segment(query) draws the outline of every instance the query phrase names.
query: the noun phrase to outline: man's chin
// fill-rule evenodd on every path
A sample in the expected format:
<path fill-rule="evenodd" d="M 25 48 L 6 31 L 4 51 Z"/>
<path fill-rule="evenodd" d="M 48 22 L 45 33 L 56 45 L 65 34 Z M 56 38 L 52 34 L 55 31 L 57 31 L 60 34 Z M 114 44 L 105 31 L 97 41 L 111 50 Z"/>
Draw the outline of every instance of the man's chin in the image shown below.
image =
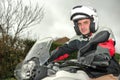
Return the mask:
<path fill-rule="evenodd" d="M 90 34 L 88 33 L 82 33 L 82 35 L 87 36 Z"/>
<path fill-rule="evenodd" d="M 83 35 L 87 35 L 89 33 L 82 33 Z"/>

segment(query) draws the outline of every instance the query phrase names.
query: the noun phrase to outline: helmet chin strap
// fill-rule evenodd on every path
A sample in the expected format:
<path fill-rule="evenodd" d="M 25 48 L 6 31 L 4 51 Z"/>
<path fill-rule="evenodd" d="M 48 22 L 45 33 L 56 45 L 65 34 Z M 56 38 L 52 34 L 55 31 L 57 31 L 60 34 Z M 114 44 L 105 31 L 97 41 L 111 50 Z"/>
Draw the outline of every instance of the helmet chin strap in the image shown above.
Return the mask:
<path fill-rule="evenodd" d="M 89 33 L 84 35 L 84 34 L 81 33 L 82 36 L 83 34 L 83 38 L 87 38 L 91 36 L 92 33 L 90 31 Z"/>

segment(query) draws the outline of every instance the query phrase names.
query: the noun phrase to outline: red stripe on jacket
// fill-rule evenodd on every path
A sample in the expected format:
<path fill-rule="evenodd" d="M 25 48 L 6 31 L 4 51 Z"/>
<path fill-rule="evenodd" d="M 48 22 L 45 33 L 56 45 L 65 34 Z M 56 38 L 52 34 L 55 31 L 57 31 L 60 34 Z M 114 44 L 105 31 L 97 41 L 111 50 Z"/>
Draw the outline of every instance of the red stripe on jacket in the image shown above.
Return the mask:
<path fill-rule="evenodd" d="M 64 59 L 69 57 L 69 54 L 65 53 L 65 54 L 61 56 L 54 60 L 54 62 L 61 61 L 59 60 L 64 60 Z"/>
<path fill-rule="evenodd" d="M 108 40 L 108 41 L 101 43 L 99 43 L 99 47 L 100 46 L 104 48 L 107 48 L 109 50 L 110 56 L 114 56 L 115 52 L 115 50 L 114 41 L 111 39 Z"/>

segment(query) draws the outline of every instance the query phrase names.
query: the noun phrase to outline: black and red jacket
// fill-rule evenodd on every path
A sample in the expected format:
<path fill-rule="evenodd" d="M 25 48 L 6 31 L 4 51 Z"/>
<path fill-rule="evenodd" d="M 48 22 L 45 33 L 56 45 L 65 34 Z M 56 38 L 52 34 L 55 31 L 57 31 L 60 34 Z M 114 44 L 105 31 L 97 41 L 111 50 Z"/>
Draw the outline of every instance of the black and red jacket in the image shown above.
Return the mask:
<path fill-rule="evenodd" d="M 70 41 L 65 44 L 57 49 L 58 50 L 55 50 L 53 54 L 55 54 L 51 56 L 50 61 L 57 61 L 62 60 L 68 57 L 69 55 L 70 57 L 70 54 L 77 50 L 78 50 L 87 44 L 89 41 L 95 34 L 92 34 L 94 35 L 87 37 L 82 36 L 84 35 L 79 35 L 78 37 L 78 35 L 73 37 Z M 95 74 L 95 75 L 90 75 L 90 77 L 96 77 L 106 74 L 111 74 L 116 75 L 116 76 L 120 74 L 120 69 L 118 63 L 114 60 L 115 50 L 115 39 L 112 32 L 109 28 L 104 28 L 106 29 L 101 28 L 103 29 L 97 32 L 99 32 L 105 30 L 109 32 L 110 33 L 110 37 L 109 38 L 106 42 L 100 43 L 97 45 L 99 46 L 106 49 L 107 48 L 111 57 L 110 61 L 108 62 L 110 62 L 110 66 L 104 69 L 108 70 L 106 71 L 108 72 L 103 72 L 103 74 L 99 73 L 101 74 L 98 73 L 98 75 Z M 96 70 L 89 68 L 88 71 L 85 72 L 90 72 L 91 74 L 95 72 L 99 72 L 100 71 L 98 70 L 96 71 Z"/>

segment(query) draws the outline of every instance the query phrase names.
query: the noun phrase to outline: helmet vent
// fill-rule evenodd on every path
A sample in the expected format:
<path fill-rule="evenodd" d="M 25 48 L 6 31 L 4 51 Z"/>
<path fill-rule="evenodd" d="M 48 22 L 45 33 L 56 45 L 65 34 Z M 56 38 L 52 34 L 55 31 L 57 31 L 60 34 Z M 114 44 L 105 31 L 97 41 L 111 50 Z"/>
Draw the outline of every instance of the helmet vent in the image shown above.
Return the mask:
<path fill-rule="evenodd" d="M 81 5 L 73 7 L 73 9 L 77 8 L 81 8 L 83 6 Z"/>

